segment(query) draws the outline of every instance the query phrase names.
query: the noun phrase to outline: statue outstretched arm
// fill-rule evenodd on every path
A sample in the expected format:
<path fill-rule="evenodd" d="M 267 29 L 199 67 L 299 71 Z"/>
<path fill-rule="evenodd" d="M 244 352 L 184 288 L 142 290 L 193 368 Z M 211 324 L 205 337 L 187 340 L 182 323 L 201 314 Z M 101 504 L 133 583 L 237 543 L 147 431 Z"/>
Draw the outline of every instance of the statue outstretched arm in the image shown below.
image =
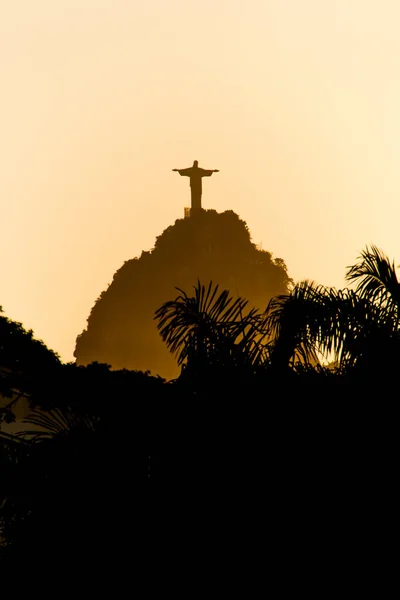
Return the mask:
<path fill-rule="evenodd" d="M 184 169 L 172 169 L 172 171 L 179 172 L 180 175 L 183 176 L 190 176 L 192 168 L 188 168 Z"/>
<path fill-rule="evenodd" d="M 199 169 L 199 170 L 201 173 L 202 178 L 203 176 L 207 177 L 211 176 L 214 172 L 219 172 L 219 170 L 217 169 L 209 170 L 203 169 Z"/>

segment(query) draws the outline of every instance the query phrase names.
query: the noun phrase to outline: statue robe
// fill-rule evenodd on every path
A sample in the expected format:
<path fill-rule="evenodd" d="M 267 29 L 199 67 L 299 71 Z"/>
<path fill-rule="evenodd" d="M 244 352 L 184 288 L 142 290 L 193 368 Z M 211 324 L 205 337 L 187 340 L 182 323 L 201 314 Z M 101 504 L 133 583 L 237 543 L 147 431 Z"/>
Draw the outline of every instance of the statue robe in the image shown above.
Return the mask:
<path fill-rule="evenodd" d="M 191 209 L 198 210 L 196 209 L 201 209 L 202 182 L 202 177 L 208 177 L 213 174 L 213 170 L 207 170 L 197 167 L 192 167 L 188 168 L 179 170 L 178 171 L 181 176 L 187 176 L 190 178 L 191 196 Z"/>

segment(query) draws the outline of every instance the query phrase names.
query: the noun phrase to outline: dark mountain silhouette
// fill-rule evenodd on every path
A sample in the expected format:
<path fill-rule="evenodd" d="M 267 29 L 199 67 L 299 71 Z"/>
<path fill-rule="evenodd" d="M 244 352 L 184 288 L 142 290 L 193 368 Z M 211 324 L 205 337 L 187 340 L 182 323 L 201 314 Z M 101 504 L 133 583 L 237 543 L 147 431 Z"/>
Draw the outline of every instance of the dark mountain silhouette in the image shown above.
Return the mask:
<path fill-rule="evenodd" d="M 95 361 L 108 364 L 115 369 L 149 370 L 168 379 L 175 377 L 180 373 L 175 360 L 169 353 L 157 330 L 154 314 L 162 303 L 176 296 L 176 287 L 191 293 L 198 279 L 218 283 L 220 287 L 229 289 L 233 295 L 239 295 L 249 300 L 249 307 L 265 308 L 270 298 L 278 294 L 287 293 L 291 282 L 284 262 L 281 258 L 274 259 L 271 253 L 260 249 L 252 242 L 247 225 L 232 211 L 218 213 L 214 210 L 203 211 L 194 218 L 179 219 L 158 237 L 152 250 L 141 254 L 140 258 L 128 260 L 115 274 L 112 282 L 97 300 L 90 313 L 86 328 L 77 338 L 74 355 L 78 365 L 86 365 Z"/>

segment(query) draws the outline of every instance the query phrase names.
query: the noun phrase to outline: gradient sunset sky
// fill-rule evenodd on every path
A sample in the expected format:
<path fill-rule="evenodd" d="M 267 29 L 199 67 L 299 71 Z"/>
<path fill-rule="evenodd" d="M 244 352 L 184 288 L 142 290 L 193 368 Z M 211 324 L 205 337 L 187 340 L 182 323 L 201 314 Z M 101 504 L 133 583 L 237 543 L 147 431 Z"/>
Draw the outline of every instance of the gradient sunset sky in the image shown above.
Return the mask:
<path fill-rule="evenodd" d="M 373 242 L 395 261 L 400 262 L 400 65 L 400 0 L 0 0 L 0 187 L 1 211 L 0 262 L 0 303 L 6 316 L 22 323 L 66 361 L 72 360 L 76 336 L 83 330 L 92 305 L 124 262 L 153 247 L 156 236 L 182 216 L 190 200 L 189 182 L 171 169 L 190 167 L 196 158 L 200 167 L 221 170 L 203 182 L 203 206 L 221 211 L 232 209 L 247 222 L 254 242 L 286 262 L 290 276 L 296 281 L 307 279 L 342 289 L 346 267 L 355 263 L 362 249 Z"/>

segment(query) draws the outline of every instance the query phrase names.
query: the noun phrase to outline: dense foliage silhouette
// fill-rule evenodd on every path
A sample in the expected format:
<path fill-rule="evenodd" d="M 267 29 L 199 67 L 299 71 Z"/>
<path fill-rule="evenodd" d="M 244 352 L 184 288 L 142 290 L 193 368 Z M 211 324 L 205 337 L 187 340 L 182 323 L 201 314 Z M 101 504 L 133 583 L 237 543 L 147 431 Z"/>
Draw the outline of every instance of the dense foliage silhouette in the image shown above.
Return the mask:
<path fill-rule="evenodd" d="M 143 252 L 140 258 L 127 261 L 115 274 L 110 286 L 97 300 L 90 313 L 86 330 L 78 336 L 75 351 L 76 363 L 84 365 L 94 361 L 110 364 L 114 368 L 123 368 L 149 370 L 168 379 L 175 377 L 180 373 L 175 361 L 168 352 L 157 331 L 154 319 L 154 311 L 163 303 L 174 295 L 176 286 L 189 292 L 198 279 L 205 282 L 212 280 L 218 283 L 222 289 L 229 289 L 232 294 L 246 298 L 251 306 L 264 309 L 271 297 L 288 292 L 291 282 L 283 259 L 274 259 L 270 252 L 259 250 L 251 240 L 247 226 L 233 211 L 227 211 L 221 214 L 211 210 L 201 212 L 196 218 L 179 219 L 159 236 L 152 252 Z"/>
<path fill-rule="evenodd" d="M 173 382 L 140 371 L 111 369 L 107 364 L 61 364 L 55 356 L 10 322 L 3 328 L 1 345 L 14 348 L 13 365 L 5 354 L 4 387 L 16 369 L 23 385 L 26 372 L 31 412 L 19 436 L 0 429 L 0 562 L 10 574 L 13 567 L 68 571 L 68 578 L 83 573 L 91 584 L 100 583 L 94 572 L 145 574 L 165 585 L 164 572 L 172 572 L 181 579 L 195 563 L 201 575 L 205 559 L 242 567 L 245 560 L 256 566 L 265 560 L 263 547 L 281 559 L 282 572 L 292 563 L 319 570 L 331 565 L 330 577 L 337 573 L 338 555 L 353 573 L 357 565 L 392 560 L 387 552 L 397 505 L 397 403 L 392 391 L 400 356 L 398 284 L 394 266 L 375 246 L 362 251 L 358 264 L 348 268 L 347 279 L 357 288 L 339 291 L 303 281 L 286 294 L 276 295 L 261 312 L 217 284 L 198 281 L 188 291 L 178 291 L 156 309 L 154 323 L 166 345 L 183 369 Z M 34 371 L 16 368 L 33 349 L 41 349 Z M 326 353 L 333 355 L 334 365 L 324 366 L 317 360 Z M 16 331 L 21 335 L 21 346 L 10 341 Z"/>
<path fill-rule="evenodd" d="M 10 423 L 14 420 L 13 412 L 18 405 L 20 399 L 30 394 L 36 381 L 42 377 L 46 376 L 61 364 L 58 355 L 48 348 L 42 341 L 35 338 L 32 330 L 26 330 L 21 323 L 12 320 L 2 315 L 2 310 L 0 306 L 0 400 L 0 428 L 2 421 Z"/>

